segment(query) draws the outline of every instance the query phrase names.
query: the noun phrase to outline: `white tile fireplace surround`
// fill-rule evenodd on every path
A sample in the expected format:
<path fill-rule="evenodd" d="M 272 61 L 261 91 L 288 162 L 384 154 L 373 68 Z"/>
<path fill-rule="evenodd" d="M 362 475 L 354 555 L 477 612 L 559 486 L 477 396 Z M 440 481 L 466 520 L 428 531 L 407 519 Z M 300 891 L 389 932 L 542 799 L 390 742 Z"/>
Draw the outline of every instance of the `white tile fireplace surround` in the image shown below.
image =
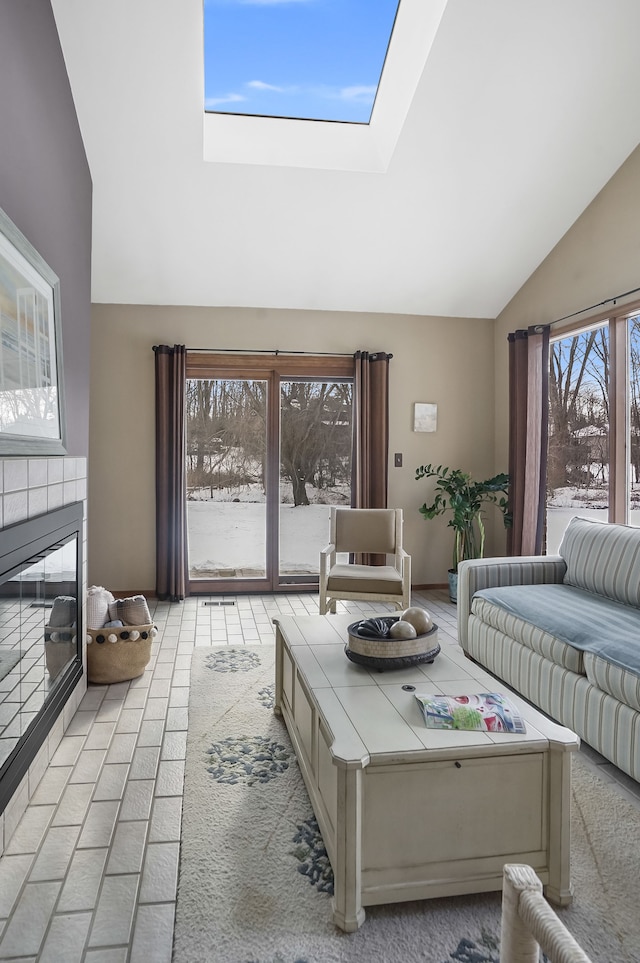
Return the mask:
<path fill-rule="evenodd" d="M 0 540 L 4 528 L 77 502 L 82 502 L 84 509 L 83 555 L 84 561 L 81 583 L 82 591 L 86 595 L 86 501 L 87 479 L 86 458 L 57 457 L 53 458 L 32 458 L 0 459 Z M 4 811 L 0 816 L 0 855 L 2 854 L 51 760 L 86 690 L 86 674 L 78 683 Z"/>

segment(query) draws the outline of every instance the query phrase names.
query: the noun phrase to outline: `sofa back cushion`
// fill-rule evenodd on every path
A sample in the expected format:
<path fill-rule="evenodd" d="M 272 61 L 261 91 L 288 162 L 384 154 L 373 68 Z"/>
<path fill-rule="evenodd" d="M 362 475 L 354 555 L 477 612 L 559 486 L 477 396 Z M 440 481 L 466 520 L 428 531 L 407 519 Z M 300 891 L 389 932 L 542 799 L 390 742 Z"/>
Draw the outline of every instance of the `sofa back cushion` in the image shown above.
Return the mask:
<path fill-rule="evenodd" d="M 565 583 L 632 606 L 640 607 L 640 528 L 594 521 L 574 516 L 565 532 L 559 551 L 565 561 L 567 568 L 564 578 Z"/>

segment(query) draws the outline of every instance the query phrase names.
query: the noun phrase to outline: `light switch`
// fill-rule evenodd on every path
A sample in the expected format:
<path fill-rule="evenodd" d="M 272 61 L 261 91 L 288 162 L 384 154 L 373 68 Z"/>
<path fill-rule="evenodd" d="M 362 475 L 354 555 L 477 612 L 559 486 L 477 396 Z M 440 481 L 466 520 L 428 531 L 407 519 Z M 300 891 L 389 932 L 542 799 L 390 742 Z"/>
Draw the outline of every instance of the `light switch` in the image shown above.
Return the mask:
<path fill-rule="evenodd" d="M 394 458 L 394 466 L 397 467 L 402 467 L 402 463 L 403 459 L 402 453 L 395 453 Z"/>

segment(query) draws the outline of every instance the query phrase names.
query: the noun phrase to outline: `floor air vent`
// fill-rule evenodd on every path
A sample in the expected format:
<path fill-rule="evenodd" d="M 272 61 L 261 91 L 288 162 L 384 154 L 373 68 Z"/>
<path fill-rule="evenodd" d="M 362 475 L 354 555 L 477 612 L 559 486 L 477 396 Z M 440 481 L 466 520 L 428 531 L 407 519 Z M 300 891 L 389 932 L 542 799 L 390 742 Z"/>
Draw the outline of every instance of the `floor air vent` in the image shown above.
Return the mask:
<path fill-rule="evenodd" d="M 202 606 L 235 606 L 235 600 L 217 600 L 215 601 L 204 601 Z"/>

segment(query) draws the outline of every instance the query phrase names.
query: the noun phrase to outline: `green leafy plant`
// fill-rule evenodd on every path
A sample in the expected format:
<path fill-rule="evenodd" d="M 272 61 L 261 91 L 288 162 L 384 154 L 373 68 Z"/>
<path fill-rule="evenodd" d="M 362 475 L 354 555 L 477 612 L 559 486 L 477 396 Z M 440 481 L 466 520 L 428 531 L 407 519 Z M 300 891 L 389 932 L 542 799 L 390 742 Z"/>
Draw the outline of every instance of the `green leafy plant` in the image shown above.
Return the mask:
<path fill-rule="evenodd" d="M 457 572 L 459 561 L 484 557 L 485 532 L 483 513 L 485 505 L 495 503 L 502 513 L 505 527 L 510 527 L 512 519 L 508 509 L 508 495 L 509 475 L 501 473 L 481 482 L 474 482 L 470 475 L 460 470 L 430 464 L 416 468 L 415 480 L 433 477 L 437 478 L 434 501 L 431 505 L 423 504 L 419 510 L 425 519 L 431 519 L 450 511 L 452 516 L 447 525 L 455 530 L 452 571 Z"/>

